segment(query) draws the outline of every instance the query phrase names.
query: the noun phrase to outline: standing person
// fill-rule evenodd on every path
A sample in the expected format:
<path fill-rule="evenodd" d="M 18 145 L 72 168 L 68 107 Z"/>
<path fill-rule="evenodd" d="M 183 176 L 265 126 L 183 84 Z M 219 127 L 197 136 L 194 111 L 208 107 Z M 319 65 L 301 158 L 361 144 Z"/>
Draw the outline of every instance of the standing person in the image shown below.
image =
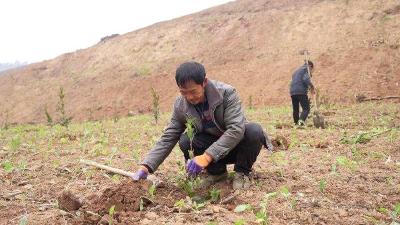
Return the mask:
<path fill-rule="evenodd" d="M 186 170 L 189 176 L 196 176 L 205 169 L 208 176 L 202 180 L 201 187 L 207 187 L 227 178 L 227 164 L 234 164 L 233 189 L 249 188 L 250 183 L 249 174 L 263 145 L 271 151 L 273 147 L 259 124 L 246 122 L 240 100 L 235 89 L 231 86 L 221 82 L 207 79 L 204 66 L 196 62 L 186 62 L 177 67 L 175 79 L 181 95 L 176 99 L 171 120 L 164 133 L 154 147 L 146 155 L 139 169 L 133 177 L 134 180 L 145 179 L 149 173 L 153 173 L 166 158 L 178 141 L 186 162 Z M 194 121 L 195 134 L 191 144 L 187 133 L 184 133 L 188 120 Z M 192 145 L 194 152 L 194 158 L 190 159 L 189 151 Z"/>
<path fill-rule="evenodd" d="M 310 103 L 307 94 L 309 88 L 312 94 L 315 94 L 314 86 L 311 81 L 311 73 L 314 68 L 314 64 L 310 61 L 307 62 L 295 71 L 293 75 L 292 74 L 292 79 L 290 87 L 290 92 L 292 103 L 293 113 L 293 117 L 295 125 L 299 125 L 303 126 L 307 118 L 310 111 Z M 302 109 L 301 115 L 299 115 L 299 104 L 301 105 Z M 310 66 L 308 71 L 307 66 Z M 310 71 L 310 75 L 309 72 L 307 72 Z"/>

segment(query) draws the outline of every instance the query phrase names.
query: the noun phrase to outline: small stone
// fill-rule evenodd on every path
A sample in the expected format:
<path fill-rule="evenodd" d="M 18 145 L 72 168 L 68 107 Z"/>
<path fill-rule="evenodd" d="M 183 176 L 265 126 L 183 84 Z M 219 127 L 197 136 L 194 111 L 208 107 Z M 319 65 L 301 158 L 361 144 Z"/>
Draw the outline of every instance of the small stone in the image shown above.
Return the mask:
<path fill-rule="evenodd" d="M 213 215 L 214 211 L 213 213 L 213 210 L 209 210 L 205 209 L 206 210 L 202 210 L 201 213 L 202 215 L 207 216 Z"/>
<path fill-rule="evenodd" d="M 145 214 L 145 218 L 146 218 L 150 220 L 156 220 L 158 216 L 157 215 L 155 212 L 149 212 Z"/>
<path fill-rule="evenodd" d="M 222 209 L 218 206 L 212 206 L 212 211 L 215 213 L 219 213 L 221 210 Z"/>
<path fill-rule="evenodd" d="M 245 195 L 246 198 L 250 198 L 254 196 L 254 195 L 253 191 L 248 191 Z"/>
<path fill-rule="evenodd" d="M 151 224 L 154 222 L 146 218 L 142 219 L 144 220 L 141 220 L 140 224 L 147 225 L 147 224 Z"/>
<path fill-rule="evenodd" d="M 347 211 L 343 209 L 339 209 L 338 214 L 340 217 L 346 217 L 348 215 Z"/>

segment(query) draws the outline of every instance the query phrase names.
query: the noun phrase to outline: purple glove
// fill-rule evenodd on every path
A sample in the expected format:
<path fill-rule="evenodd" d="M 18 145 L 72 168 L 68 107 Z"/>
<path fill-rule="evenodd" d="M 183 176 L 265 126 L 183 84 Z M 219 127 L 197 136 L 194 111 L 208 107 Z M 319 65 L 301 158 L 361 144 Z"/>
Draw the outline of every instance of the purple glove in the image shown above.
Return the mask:
<path fill-rule="evenodd" d="M 203 169 L 203 167 L 202 167 L 195 162 L 195 160 L 188 160 L 186 167 L 187 172 L 189 176 L 194 177 L 200 173 Z"/>
<path fill-rule="evenodd" d="M 142 179 L 146 179 L 148 174 L 145 170 L 141 169 L 140 168 L 137 172 L 136 171 L 132 177 L 133 180 L 137 181 Z"/>

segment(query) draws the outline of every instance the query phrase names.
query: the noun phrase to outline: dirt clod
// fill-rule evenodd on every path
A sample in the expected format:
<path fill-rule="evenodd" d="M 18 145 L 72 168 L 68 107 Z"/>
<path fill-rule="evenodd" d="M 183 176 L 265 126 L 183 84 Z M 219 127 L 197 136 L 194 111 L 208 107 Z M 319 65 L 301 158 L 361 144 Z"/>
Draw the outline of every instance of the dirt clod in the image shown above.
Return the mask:
<path fill-rule="evenodd" d="M 60 208 L 67 211 L 74 211 L 79 209 L 82 205 L 82 203 L 78 197 L 73 194 L 69 191 L 63 191 L 59 197 L 58 198 L 58 203 Z"/>
<path fill-rule="evenodd" d="M 286 138 L 281 135 L 277 135 L 275 139 L 272 139 L 272 144 L 274 147 L 282 149 L 287 150 L 289 146 L 289 144 Z"/>

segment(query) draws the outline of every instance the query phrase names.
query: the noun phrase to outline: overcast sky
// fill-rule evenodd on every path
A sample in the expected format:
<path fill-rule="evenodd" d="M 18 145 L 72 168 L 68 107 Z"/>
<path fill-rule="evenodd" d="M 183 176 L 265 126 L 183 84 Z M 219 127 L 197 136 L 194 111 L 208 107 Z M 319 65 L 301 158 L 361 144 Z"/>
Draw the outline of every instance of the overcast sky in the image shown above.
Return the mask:
<path fill-rule="evenodd" d="M 127 33 L 154 23 L 175 18 L 228 2 L 231 0 L 0 0 L 0 63 L 13 62 L 17 61 L 30 63 L 53 58 L 64 53 L 92 46 L 98 42 L 102 37 L 116 33 L 121 34 Z"/>

